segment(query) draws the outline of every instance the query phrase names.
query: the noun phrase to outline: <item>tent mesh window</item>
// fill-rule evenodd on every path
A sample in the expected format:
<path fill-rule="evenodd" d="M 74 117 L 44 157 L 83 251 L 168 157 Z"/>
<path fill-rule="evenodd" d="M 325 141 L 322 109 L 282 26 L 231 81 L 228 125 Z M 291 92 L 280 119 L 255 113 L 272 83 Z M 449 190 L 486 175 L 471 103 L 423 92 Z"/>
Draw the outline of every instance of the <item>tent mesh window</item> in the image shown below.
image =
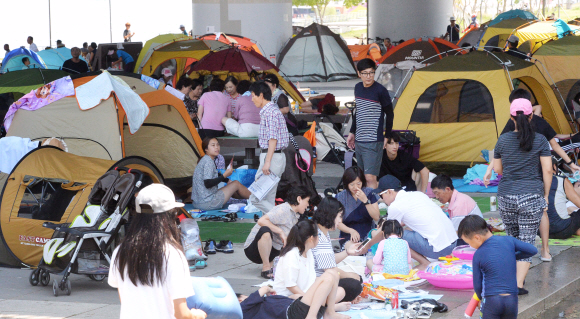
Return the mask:
<path fill-rule="evenodd" d="M 60 185 L 71 183 L 69 181 L 58 179 L 42 178 L 30 176 L 26 176 L 23 181 L 29 185 L 19 191 L 24 191 L 18 212 L 18 217 L 23 218 L 52 221 L 60 221 L 67 208 L 74 198 L 78 191 L 74 191 L 65 189 Z M 81 183 L 74 183 L 73 186 L 84 185 Z"/>
<path fill-rule="evenodd" d="M 411 118 L 411 123 L 446 123 L 469 122 L 489 122 L 495 120 L 495 115 L 493 101 L 492 97 L 488 89 L 481 83 L 477 81 L 457 79 L 458 80 L 448 80 L 436 83 L 431 86 L 419 97 Z"/>

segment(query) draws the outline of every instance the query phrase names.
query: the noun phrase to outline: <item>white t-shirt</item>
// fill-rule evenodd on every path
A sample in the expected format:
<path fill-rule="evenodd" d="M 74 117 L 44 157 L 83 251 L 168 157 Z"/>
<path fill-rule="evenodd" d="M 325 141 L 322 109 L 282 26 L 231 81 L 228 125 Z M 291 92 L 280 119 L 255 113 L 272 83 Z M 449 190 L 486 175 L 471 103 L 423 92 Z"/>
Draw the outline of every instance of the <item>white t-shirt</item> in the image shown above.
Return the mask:
<path fill-rule="evenodd" d="M 394 219 L 407 226 L 428 240 L 429 244 L 434 247 L 434 252 L 438 252 L 449 246 L 458 239 L 457 234 L 451 221 L 441 209 L 424 193 L 415 191 L 409 192 L 402 190 L 397 194 L 394 202 L 388 207 L 388 219 Z"/>
<path fill-rule="evenodd" d="M 32 43 L 31 43 L 29 47 L 29 50 L 35 52 L 39 52 L 38 48 L 37 48 L 36 44 Z"/>
<path fill-rule="evenodd" d="M 113 287 L 118 288 L 121 300 L 121 319 L 138 318 L 144 319 L 148 318 L 155 319 L 175 319 L 174 305 L 173 300 L 189 297 L 195 295 L 191 282 L 188 264 L 184 253 L 170 245 L 166 245 L 166 252 L 167 262 L 166 277 L 160 286 L 157 282 L 154 286 L 146 286 L 139 284 L 136 287 L 129 278 L 126 269 L 125 271 L 124 281 L 121 277 L 117 267 L 114 267 L 118 248 L 113 252 L 108 280 L 109 285 Z"/>
<path fill-rule="evenodd" d="M 286 288 L 297 286 L 305 293 L 316 280 L 316 275 L 313 255 L 311 249 L 307 253 L 307 258 L 302 257 L 299 253 L 299 249 L 295 247 L 279 259 L 274 277 L 275 276 L 273 288 L 276 291 L 277 295 L 288 296 L 294 294 Z"/>

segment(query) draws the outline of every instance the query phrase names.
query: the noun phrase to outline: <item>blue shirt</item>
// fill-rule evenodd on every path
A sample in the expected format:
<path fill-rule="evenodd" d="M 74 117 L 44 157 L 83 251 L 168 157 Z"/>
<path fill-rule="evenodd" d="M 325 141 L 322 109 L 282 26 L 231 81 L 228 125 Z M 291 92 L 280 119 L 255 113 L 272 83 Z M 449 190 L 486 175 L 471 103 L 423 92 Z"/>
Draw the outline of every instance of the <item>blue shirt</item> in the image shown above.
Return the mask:
<path fill-rule="evenodd" d="M 123 64 L 126 65 L 129 63 L 134 62 L 134 59 L 129 54 L 124 51 L 120 50 L 117 50 L 117 56 L 122 59 Z"/>
<path fill-rule="evenodd" d="M 487 297 L 503 294 L 517 295 L 518 291 L 516 275 L 516 259 L 522 259 L 531 257 L 538 252 L 535 246 L 521 241 L 511 236 L 493 236 L 488 239 L 476 250 L 473 260 L 473 281 L 474 289 L 479 299 L 482 300 L 482 296 Z"/>
<path fill-rule="evenodd" d="M 377 82 L 375 82 L 369 87 L 364 87 L 363 83 L 359 82 L 355 86 L 354 92 L 355 96 L 356 110 L 355 117 L 353 120 L 350 132 L 354 134 L 356 142 L 383 142 L 384 138 L 383 131 L 384 126 L 387 133 L 392 130 L 394 114 L 390 96 L 386 88 Z"/>

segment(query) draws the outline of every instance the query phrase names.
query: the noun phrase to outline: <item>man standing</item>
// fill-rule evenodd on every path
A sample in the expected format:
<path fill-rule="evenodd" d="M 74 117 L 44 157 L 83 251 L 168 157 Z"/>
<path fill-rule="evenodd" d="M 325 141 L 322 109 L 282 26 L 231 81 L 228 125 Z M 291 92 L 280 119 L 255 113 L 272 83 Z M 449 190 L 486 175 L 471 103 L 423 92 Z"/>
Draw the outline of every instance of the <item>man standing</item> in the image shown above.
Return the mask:
<path fill-rule="evenodd" d="M 73 47 L 71 50 L 72 59 L 66 60 L 63 64 L 62 69 L 67 72 L 73 74 L 85 73 L 89 71 L 87 64 L 87 63 L 79 58 L 81 51 L 78 47 Z"/>
<path fill-rule="evenodd" d="M 448 36 L 449 34 L 449 41 L 455 44 L 459 41 L 460 37 L 460 35 L 459 37 L 460 31 L 459 27 L 456 23 L 455 24 L 456 20 L 454 16 L 450 17 L 450 25 L 447 26 L 447 31 L 445 35 L 444 34 L 444 38 Z"/>
<path fill-rule="evenodd" d="M 183 34 L 187 36 L 188 34 L 186 30 L 185 31 L 185 27 L 184 25 L 180 25 L 180 29 Z"/>
<path fill-rule="evenodd" d="M 27 42 L 29 45 L 29 50 L 33 52 L 37 52 L 39 51 L 36 45 L 36 44 L 33 43 L 33 38 L 34 37 L 30 36 L 27 38 Z"/>
<path fill-rule="evenodd" d="M 373 188 L 377 188 L 377 176 L 379 175 L 383 151 L 385 144 L 384 132 L 390 134 L 392 127 L 394 114 L 390 96 L 386 88 L 374 80 L 376 64 L 373 60 L 366 58 L 358 62 L 357 67 L 358 76 L 363 80 L 356 84 L 354 92 L 357 109 L 353 119 L 351 129 L 347 139 L 347 145 L 351 148 L 356 150 L 357 165 L 364 172 L 368 187 Z"/>
<path fill-rule="evenodd" d="M 57 48 L 60 48 L 65 47 L 65 43 L 64 45 L 61 40 L 57 40 L 56 42 L 57 46 Z"/>
<path fill-rule="evenodd" d="M 131 28 L 131 24 L 128 22 L 125 24 L 126 30 L 123 31 L 124 42 L 131 42 L 131 38 L 133 37 L 135 33 L 131 33 L 130 26 Z"/>
<path fill-rule="evenodd" d="M 523 52 L 518 49 L 517 48 L 519 43 L 519 39 L 516 35 L 512 35 L 508 38 L 507 43 L 507 49 L 505 53 L 518 58 L 523 59 L 527 59 L 527 55 Z"/>
<path fill-rule="evenodd" d="M 4 46 L 5 54 L 9 53 L 10 51 L 9 44 L 5 44 Z"/>

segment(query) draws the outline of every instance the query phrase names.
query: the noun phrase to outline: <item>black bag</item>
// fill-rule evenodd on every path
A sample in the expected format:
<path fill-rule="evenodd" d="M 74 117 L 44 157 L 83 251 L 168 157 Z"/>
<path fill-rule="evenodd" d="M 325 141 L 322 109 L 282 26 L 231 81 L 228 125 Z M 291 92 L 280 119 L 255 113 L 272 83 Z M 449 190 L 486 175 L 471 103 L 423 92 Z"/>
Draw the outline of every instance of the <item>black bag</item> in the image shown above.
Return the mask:
<path fill-rule="evenodd" d="M 420 144 L 420 138 L 416 136 L 416 131 L 398 131 L 397 133 L 400 137 L 400 144 L 405 144 L 411 146 L 415 145 Z"/>

